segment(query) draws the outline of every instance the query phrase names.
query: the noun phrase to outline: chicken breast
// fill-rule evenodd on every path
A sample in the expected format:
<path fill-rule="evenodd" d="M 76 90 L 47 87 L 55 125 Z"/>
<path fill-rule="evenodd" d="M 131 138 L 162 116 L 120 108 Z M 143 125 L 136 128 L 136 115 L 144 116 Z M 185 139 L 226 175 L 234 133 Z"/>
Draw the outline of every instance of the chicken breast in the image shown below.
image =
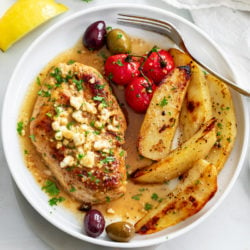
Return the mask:
<path fill-rule="evenodd" d="M 124 134 L 127 126 L 125 118 L 116 99 L 112 93 L 110 87 L 99 72 L 93 68 L 79 63 L 74 63 L 69 65 L 65 63 L 61 63 L 50 70 L 42 85 L 37 98 L 32 115 L 33 119 L 30 126 L 30 134 L 33 139 L 32 142 L 63 189 L 76 199 L 80 201 L 95 204 L 101 203 L 110 200 L 116 199 L 124 194 L 126 181 L 125 152 L 121 146 L 124 142 Z"/>

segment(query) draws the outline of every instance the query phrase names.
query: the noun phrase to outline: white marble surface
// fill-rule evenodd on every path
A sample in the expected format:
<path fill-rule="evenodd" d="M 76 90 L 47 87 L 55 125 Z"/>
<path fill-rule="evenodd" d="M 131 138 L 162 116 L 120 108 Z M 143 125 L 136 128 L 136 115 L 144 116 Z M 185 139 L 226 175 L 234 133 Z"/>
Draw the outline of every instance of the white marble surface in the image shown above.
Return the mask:
<path fill-rule="evenodd" d="M 23 249 L 27 250 L 32 249 L 40 250 L 53 249 L 87 249 L 91 250 L 104 249 L 108 249 L 83 242 L 65 234 L 50 224 L 44 219 L 30 206 L 17 188 L 11 177 L 3 152 L 2 145 L 0 143 L 0 245 L 0 249 Z M 225 250 L 250 250 L 250 168 L 248 167 L 249 161 L 246 161 L 240 175 L 231 191 L 219 207 L 209 217 L 193 230 L 175 239 L 169 241 L 159 246 L 144 248 L 146 250 L 152 249 L 161 250 L 165 249 L 174 250 Z M 4 53 L 0 52 L 0 90 L 1 110 L 3 97 L 11 74 L 18 60 L 26 49 L 36 37 L 40 35 L 43 31 L 63 16 L 60 16 L 37 29 L 15 45 L 8 52 Z M 83 8 L 87 8 L 97 4 L 104 4 L 119 1 L 115 0 L 95 0 L 91 3 L 85 3 L 80 0 L 60 0 L 71 8 L 64 16 Z M 139 3 L 146 4 L 162 8 L 172 11 L 192 21 L 188 12 L 181 10 L 174 9 L 161 1 L 153 0 L 120 0 L 119 2 Z M 0 0 L 0 15 L 15 1 L 13 0 Z"/>

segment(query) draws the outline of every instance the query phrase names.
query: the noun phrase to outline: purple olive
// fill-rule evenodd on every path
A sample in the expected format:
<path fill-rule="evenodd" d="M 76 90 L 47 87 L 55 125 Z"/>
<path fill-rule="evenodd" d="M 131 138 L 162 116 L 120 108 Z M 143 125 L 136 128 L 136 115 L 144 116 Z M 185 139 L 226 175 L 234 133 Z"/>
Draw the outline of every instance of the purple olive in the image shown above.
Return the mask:
<path fill-rule="evenodd" d="M 102 48 L 105 43 L 106 35 L 106 26 L 104 21 L 98 21 L 93 23 L 86 29 L 86 30 L 83 36 L 83 42 L 84 46 L 88 48 L 90 50 L 97 50 L 101 48 Z"/>
<path fill-rule="evenodd" d="M 105 220 L 102 214 L 97 210 L 93 209 L 89 211 L 88 211 L 85 216 L 84 219 L 84 224 L 85 230 L 88 236 L 93 237 L 98 237 L 103 231 L 105 227 Z"/>

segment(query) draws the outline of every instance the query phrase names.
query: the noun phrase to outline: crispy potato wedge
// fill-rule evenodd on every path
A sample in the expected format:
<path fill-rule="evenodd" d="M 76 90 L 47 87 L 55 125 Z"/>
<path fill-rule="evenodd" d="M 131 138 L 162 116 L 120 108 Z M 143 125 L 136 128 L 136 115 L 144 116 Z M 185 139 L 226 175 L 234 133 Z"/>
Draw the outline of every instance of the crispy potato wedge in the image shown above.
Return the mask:
<path fill-rule="evenodd" d="M 185 96 L 187 87 L 188 87 L 190 75 L 189 74 L 189 69 L 181 68 L 177 68 L 173 70 L 155 91 L 147 111 L 140 130 L 138 142 L 138 149 L 140 154 L 147 158 L 154 160 L 159 160 L 167 156 L 171 148 L 172 140 L 173 140 L 178 123 L 180 110 L 181 110 L 182 103 Z"/>
<path fill-rule="evenodd" d="M 191 168 L 194 162 L 207 156 L 216 141 L 215 126 L 216 120 L 217 119 L 213 118 L 206 123 L 205 123 L 197 133 L 179 147 L 170 152 L 168 156 L 158 162 L 146 167 L 137 170 L 131 175 L 132 179 L 136 182 L 145 183 L 162 183 L 168 180 L 175 178 L 184 173 Z"/>
<path fill-rule="evenodd" d="M 199 130 L 202 124 L 212 118 L 212 107 L 211 103 L 210 94 L 204 72 L 188 55 L 176 49 L 170 49 L 169 51 L 173 57 L 176 66 L 190 65 L 191 69 L 191 76 L 190 83 L 188 87 L 186 96 L 184 100 L 180 116 L 180 123 L 182 138 L 181 136 L 182 141 L 185 141 L 191 137 L 195 133 Z"/>
<path fill-rule="evenodd" d="M 211 75 L 207 75 L 206 79 L 208 83 L 212 104 L 213 116 L 217 118 L 216 131 L 217 140 L 214 146 L 208 155 L 207 160 L 215 165 L 219 172 L 223 167 L 233 147 L 237 132 L 237 128 L 236 119 L 235 115 L 234 108 L 230 92 L 226 84 Z"/>
<path fill-rule="evenodd" d="M 142 218 L 135 224 L 135 229 L 137 233 L 142 234 L 151 234 L 178 223 L 193 215 L 202 209 L 205 205 L 213 196 L 217 190 L 217 171 L 215 166 L 205 160 L 199 159 L 201 160 L 196 161 L 193 166 L 184 177 L 174 190 L 169 194 L 168 194 L 166 199 L 161 202 L 158 206 L 150 211 Z"/>

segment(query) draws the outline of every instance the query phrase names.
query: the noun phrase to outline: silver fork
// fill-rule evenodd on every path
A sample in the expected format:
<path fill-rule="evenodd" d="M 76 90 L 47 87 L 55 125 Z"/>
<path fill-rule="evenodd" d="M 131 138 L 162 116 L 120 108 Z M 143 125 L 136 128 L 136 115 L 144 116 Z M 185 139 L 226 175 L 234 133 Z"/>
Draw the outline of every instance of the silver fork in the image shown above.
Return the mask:
<path fill-rule="evenodd" d="M 207 66 L 196 59 L 192 56 L 186 47 L 186 46 L 182 37 L 178 31 L 174 26 L 174 25 L 169 23 L 165 21 L 155 19 L 141 16 L 130 15 L 126 14 L 118 14 L 120 17 L 117 18 L 118 22 L 125 24 L 128 24 L 148 30 L 165 35 L 173 40 L 180 49 L 181 49 L 191 57 L 193 61 L 194 61 L 205 69 L 205 70 L 224 82 L 229 86 L 241 94 L 245 96 L 250 97 L 250 92 L 238 86 L 233 82 L 227 79 Z"/>

